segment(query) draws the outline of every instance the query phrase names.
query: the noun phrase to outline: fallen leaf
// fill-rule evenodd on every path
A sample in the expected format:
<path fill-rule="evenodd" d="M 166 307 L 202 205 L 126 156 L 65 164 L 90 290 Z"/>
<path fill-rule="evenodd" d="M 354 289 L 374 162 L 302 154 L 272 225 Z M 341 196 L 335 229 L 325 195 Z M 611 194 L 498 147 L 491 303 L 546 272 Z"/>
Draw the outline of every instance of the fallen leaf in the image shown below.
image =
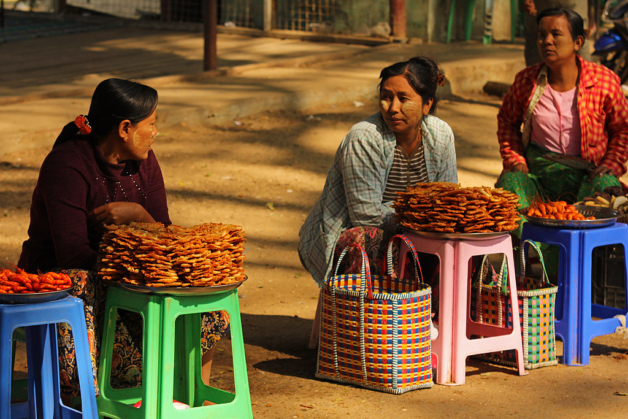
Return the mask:
<path fill-rule="evenodd" d="M 269 210 L 274 211 L 275 211 L 275 208 L 273 203 L 271 202 L 267 203 L 266 206 L 267 206 Z"/>
<path fill-rule="evenodd" d="M 273 405 L 269 403 L 268 404 L 267 402 L 266 407 L 273 407 Z"/>
<path fill-rule="evenodd" d="M 614 395 L 621 396 L 628 396 L 628 393 L 616 392 L 615 391 Z"/>

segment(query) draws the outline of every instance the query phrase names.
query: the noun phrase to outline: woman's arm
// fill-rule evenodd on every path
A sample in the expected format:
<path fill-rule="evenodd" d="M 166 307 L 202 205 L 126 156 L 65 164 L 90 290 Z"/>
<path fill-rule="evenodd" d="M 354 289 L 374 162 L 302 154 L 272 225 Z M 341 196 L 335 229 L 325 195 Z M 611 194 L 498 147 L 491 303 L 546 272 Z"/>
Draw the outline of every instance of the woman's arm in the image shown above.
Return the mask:
<path fill-rule="evenodd" d="M 444 182 L 458 183 L 457 170 L 457 165 L 454 134 L 450 126 L 443 121 L 442 120 L 442 125 L 438 130 L 438 136 L 440 137 L 438 141 L 438 146 L 441 150 L 440 162 L 440 166 L 438 170 L 438 175 L 435 181 Z"/>
<path fill-rule="evenodd" d="M 166 225 L 171 225 L 168 213 L 164 183 L 160 168 L 152 151 L 151 151 L 140 172 L 140 185 L 137 186 L 146 194 L 146 207 L 134 202 L 112 202 L 95 209 L 90 214 L 90 220 L 93 225 L 101 223 L 121 225 L 133 222 L 153 223 L 160 222 Z"/>
<path fill-rule="evenodd" d="M 504 168 L 506 170 L 511 170 L 515 165 L 520 164 L 527 165 L 523 154 L 523 150 L 521 126 L 523 122 L 524 109 L 526 100 L 529 93 L 529 88 L 524 77 L 520 73 L 516 76 L 515 81 L 505 96 L 497 117 L 498 121 L 498 128 L 497 135 Z"/>
<path fill-rule="evenodd" d="M 89 191 L 89 185 L 84 175 L 79 158 L 70 158 L 60 153 L 52 153 L 44 162 L 40 171 L 37 187 L 42 197 L 47 217 L 57 262 L 61 268 L 91 269 L 97 261 L 98 254 L 90 246 L 88 235 L 87 211 L 86 204 Z"/>
<path fill-rule="evenodd" d="M 365 130 L 351 131 L 345 139 L 343 146 L 343 154 L 342 167 L 343 183 L 349 215 L 353 226 L 369 226 L 385 228 L 394 225 L 392 217 L 394 209 L 381 203 L 386 181 L 387 171 L 385 158 L 383 150 L 383 140 L 378 137 L 380 133 L 372 133 Z"/>
<path fill-rule="evenodd" d="M 626 173 L 626 162 L 628 158 L 628 102 L 621 89 L 618 77 L 613 74 L 610 76 L 617 80 L 611 80 L 607 83 L 609 91 L 604 104 L 604 110 L 609 142 L 605 154 L 600 163 L 599 168 L 604 166 L 611 169 L 614 175 L 619 177 Z"/>

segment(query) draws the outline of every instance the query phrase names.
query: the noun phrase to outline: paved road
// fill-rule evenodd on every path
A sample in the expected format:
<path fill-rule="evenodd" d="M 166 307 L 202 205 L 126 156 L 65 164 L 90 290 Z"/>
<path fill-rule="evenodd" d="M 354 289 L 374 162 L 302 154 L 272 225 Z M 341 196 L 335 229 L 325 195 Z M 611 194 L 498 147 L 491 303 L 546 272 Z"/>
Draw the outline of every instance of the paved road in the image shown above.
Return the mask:
<path fill-rule="evenodd" d="M 110 77 L 118 77 L 143 80 L 158 89 L 160 94 L 159 121 L 162 127 L 182 122 L 218 124 L 231 123 L 235 119 L 265 111 L 282 109 L 302 111 L 324 104 L 341 103 L 359 97 L 375 95 L 379 72 L 387 65 L 420 54 L 434 56 L 444 69 L 448 79 L 447 90 L 456 94 L 480 90 L 487 80 L 509 82 L 523 65 L 522 47 L 517 45 L 499 45 L 485 46 L 474 43 L 439 45 L 392 44 L 376 47 L 334 43 L 304 42 L 292 39 L 256 38 L 225 34 L 218 36 L 219 71 L 207 73 L 200 72 L 202 39 L 199 33 L 164 31 L 136 28 L 119 28 L 7 43 L 0 45 L 0 154 L 51 144 L 62 126 L 79 114 L 87 112 L 91 93 L 100 80 Z"/>

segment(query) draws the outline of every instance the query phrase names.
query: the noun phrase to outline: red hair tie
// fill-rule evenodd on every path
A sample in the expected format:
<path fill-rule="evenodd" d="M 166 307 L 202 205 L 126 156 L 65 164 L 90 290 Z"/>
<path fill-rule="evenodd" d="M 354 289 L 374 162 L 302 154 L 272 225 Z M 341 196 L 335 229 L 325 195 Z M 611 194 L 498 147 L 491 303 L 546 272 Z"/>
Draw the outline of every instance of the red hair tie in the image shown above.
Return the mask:
<path fill-rule="evenodd" d="M 83 135 L 87 135 L 91 133 L 92 129 L 86 116 L 82 115 L 80 115 L 75 118 L 74 122 L 77 127 L 78 127 L 79 131 L 79 133 Z"/>

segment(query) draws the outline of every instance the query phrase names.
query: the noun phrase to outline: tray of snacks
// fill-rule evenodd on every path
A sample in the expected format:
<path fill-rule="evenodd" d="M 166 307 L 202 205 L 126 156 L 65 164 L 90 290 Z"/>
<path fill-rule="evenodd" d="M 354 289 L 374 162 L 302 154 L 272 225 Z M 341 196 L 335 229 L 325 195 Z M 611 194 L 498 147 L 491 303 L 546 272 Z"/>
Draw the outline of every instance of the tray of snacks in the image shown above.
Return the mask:
<path fill-rule="evenodd" d="M 173 295 L 180 296 L 207 295 L 228 291 L 240 287 L 247 279 L 246 277 L 238 282 L 227 283 L 219 285 L 203 286 L 160 286 L 158 287 L 120 282 L 107 280 L 103 280 L 103 284 L 118 286 L 133 291 L 141 293 L 150 294 Z"/>
<path fill-rule="evenodd" d="M 131 223 L 130 225 L 108 226 L 99 247 L 99 277 L 105 283 L 118 283 L 122 286 L 140 292 L 166 294 L 208 294 L 225 291 L 239 286 L 246 278 L 243 267 L 245 238 L 243 228 L 235 225 L 216 223 L 203 224 L 191 227 L 167 226 L 157 223 Z"/>
<path fill-rule="evenodd" d="M 628 197 L 624 195 L 621 187 L 608 187 L 602 192 L 595 192 L 593 196 L 584 198 L 583 201 L 577 202 L 576 205 L 583 205 L 595 207 L 610 208 L 620 212 L 617 222 L 628 223 Z"/>
<path fill-rule="evenodd" d="M 517 211 L 518 196 L 505 190 L 486 187 L 461 187 L 457 184 L 441 182 L 430 182 L 428 183 L 419 183 L 403 192 L 397 192 L 398 197 L 393 204 L 395 211 L 395 220 L 405 229 L 418 234 L 424 234 L 434 237 L 474 240 L 480 240 L 492 237 L 512 231 L 518 227 L 519 215 Z"/>
<path fill-rule="evenodd" d="M 582 205 L 570 205 L 563 201 L 554 201 L 556 202 L 538 203 L 528 208 L 522 209 L 520 212 L 523 218 L 532 223 L 543 226 L 561 228 L 572 228 L 576 229 L 597 228 L 612 225 L 617 221 L 617 217 L 620 215 L 619 211 L 613 209 Z"/>
<path fill-rule="evenodd" d="M 72 287 L 72 283 L 70 277 L 63 273 L 50 272 L 43 274 L 30 274 L 18 268 L 16 272 L 6 269 L 0 270 L 0 304 L 20 304 L 41 303 L 60 299 L 67 296 Z"/>

